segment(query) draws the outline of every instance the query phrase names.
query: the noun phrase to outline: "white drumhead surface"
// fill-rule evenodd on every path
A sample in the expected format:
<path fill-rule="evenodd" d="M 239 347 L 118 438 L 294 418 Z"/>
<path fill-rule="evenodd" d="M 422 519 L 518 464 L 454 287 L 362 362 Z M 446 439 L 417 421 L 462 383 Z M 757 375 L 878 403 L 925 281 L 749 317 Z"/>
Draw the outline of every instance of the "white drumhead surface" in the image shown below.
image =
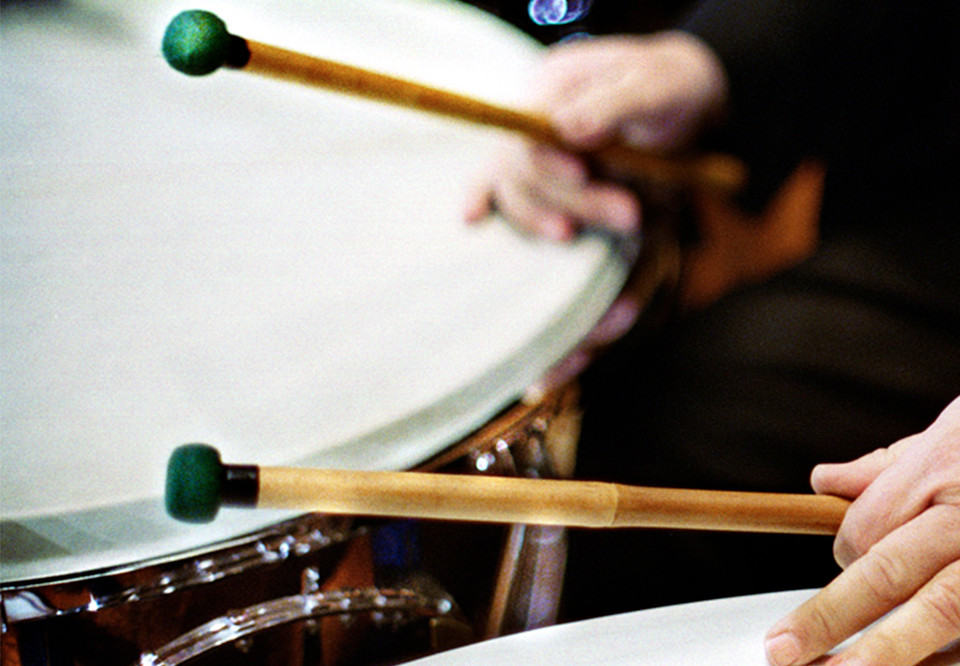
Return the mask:
<path fill-rule="evenodd" d="M 812 596 L 816 590 L 801 590 L 723 599 L 654 609 L 555 626 L 483 642 L 410 663 L 417 666 L 498 666 L 504 664 L 523 664 L 527 666 L 597 666 L 767 666 L 762 640 L 774 623 Z M 925 661 L 923 666 L 957 666 L 960 662 L 960 651 L 955 650 L 936 655 Z"/>
<path fill-rule="evenodd" d="M 109 568 L 201 547 L 275 521 L 280 515 L 227 510 L 212 526 L 182 526 L 163 515 L 160 499 L 168 454 L 180 443 L 203 440 L 218 447 L 228 462 L 389 469 L 409 468 L 480 426 L 584 336 L 618 291 L 627 267 L 616 247 L 603 238 L 586 238 L 571 247 L 527 239 L 500 222 L 469 228 L 459 218 L 464 189 L 496 145 L 497 133 L 434 117 L 228 70 L 195 79 L 172 71 L 158 53 L 162 32 L 180 4 L 79 2 L 19 3 L 5 9 L 0 48 L 2 203 L 2 376 L 2 582 Z M 439 0 L 327 0 L 323 2 L 224 0 L 207 4 L 238 35 L 399 75 L 502 103 L 518 98 L 537 48 L 526 38 L 480 12 Z"/>

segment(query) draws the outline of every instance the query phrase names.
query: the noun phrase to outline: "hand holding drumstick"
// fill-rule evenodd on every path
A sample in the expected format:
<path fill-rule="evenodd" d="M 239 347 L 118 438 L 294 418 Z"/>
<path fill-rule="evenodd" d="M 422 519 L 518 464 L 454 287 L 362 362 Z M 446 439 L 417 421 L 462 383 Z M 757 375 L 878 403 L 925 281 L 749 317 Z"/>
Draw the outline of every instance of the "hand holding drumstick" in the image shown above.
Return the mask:
<path fill-rule="evenodd" d="M 581 230 L 596 227 L 621 236 L 639 236 L 642 229 L 643 205 L 634 189 L 622 182 L 594 174 L 582 155 L 603 145 L 618 143 L 658 154 L 683 153 L 691 148 L 698 134 L 723 118 L 728 86 L 722 67 L 709 49 L 690 34 L 671 32 L 649 37 L 598 38 L 563 44 L 548 51 L 534 79 L 535 88 L 529 106 L 545 114 L 572 151 L 529 140 L 506 138 L 501 153 L 469 189 L 463 213 L 468 222 L 477 222 L 495 210 L 513 223 L 537 235 L 559 241 L 570 241 Z M 639 269 L 628 287 L 582 344 L 526 392 L 528 403 L 573 379 L 597 354 L 627 332 L 636 321 L 656 286 L 678 270 L 679 258 L 662 251 L 663 243 L 653 243 L 658 256 Z M 648 236 L 661 230 L 647 229 L 644 237 Z"/>
<path fill-rule="evenodd" d="M 320 469 L 224 464 L 217 449 L 205 444 L 187 444 L 175 450 L 168 464 L 166 503 L 170 515 L 189 522 L 208 522 L 215 518 L 221 506 L 286 509 L 338 514 L 604 528 L 656 528 L 809 534 L 835 534 L 849 502 L 830 496 L 639 487 L 602 482 L 404 472 Z"/>
<path fill-rule="evenodd" d="M 496 105 L 449 91 L 345 64 L 246 39 L 228 32 L 225 22 L 212 13 L 201 10 L 188 10 L 176 16 L 166 28 L 162 46 L 163 55 L 173 68 L 190 75 L 207 75 L 224 66 L 302 84 L 350 94 L 525 135 L 540 143 L 577 151 L 581 146 L 567 142 L 546 117 Z M 657 182 L 728 193 L 741 189 L 746 179 L 745 167 L 738 159 L 718 154 L 664 156 L 651 151 L 642 151 L 620 143 L 588 146 L 586 157 L 595 165 L 607 171 Z"/>
<path fill-rule="evenodd" d="M 830 666 L 910 666 L 960 637 L 960 398 L 955 399 L 928 429 L 847 464 L 817 466 L 812 477 L 816 492 L 840 495 L 853 501 L 835 541 L 835 557 L 846 570 L 815 597 L 776 624 L 767 637 L 768 658 L 774 666 L 806 664 L 893 609 L 901 606 L 841 653 L 825 662 Z"/>
<path fill-rule="evenodd" d="M 677 32 L 650 37 L 597 38 L 561 45 L 548 52 L 534 80 L 535 89 L 529 105 L 545 113 L 567 144 L 583 153 L 611 143 L 619 143 L 658 154 L 681 153 L 689 148 L 699 132 L 722 116 L 726 98 L 726 81 L 723 70 L 708 48 L 691 35 Z M 570 240 L 579 229 L 595 226 L 625 235 L 640 231 L 641 203 L 631 189 L 611 179 L 594 177 L 587 162 L 576 153 L 535 142 L 510 141 L 501 156 L 473 186 L 464 210 L 467 219 L 475 222 L 495 208 L 507 218 L 534 233 L 558 240 Z"/>
<path fill-rule="evenodd" d="M 190 10 L 177 15 L 168 26 L 163 39 L 163 54 L 172 67 L 189 75 L 207 75 L 224 66 L 357 95 L 511 131 L 528 138 L 527 143 L 514 143 L 521 151 L 497 166 L 473 191 L 465 215 L 474 222 L 487 214 L 494 203 L 510 220 L 546 236 L 569 239 L 577 226 L 595 224 L 623 234 L 639 231 L 640 207 L 634 193 L 619 185 L 595 182 L 587 176 L 594 168 L 623 177 L 728 194 L 742 188 L 748 176 L 740 160 L 724 155 L 685 152 L 695 131 L 721 113 L 725 93 L 722 71 L 703 45 L 680 33 L 639 45 L 626 40 L 607 46 L 577 45 L 548 55 L 540 81 L 539 112 L 516 111 L 416 83 L 230 35 L 223 20 L 208 11 Z M 578 351 L 553 370 L 529 395 L 541 394 L 575 376 L 597 349 L 616 339 L 635 321 L 641 306 L 629 289 Z M 591 84 L 613 62 L 617 71 L 631 72 L 630 65 L 646 62 L 654 66 L 651 75 L 636 80 L 628 76 L 605 81 L 597 88 Z M 677 82 L 637 105 L 627 92 L 662 79 Z M 591 105 L 596 102 L 612 112 L 601 117 Z M 623 106 L 604 104 L 611 99 L 623 100 Z M 682 111 L 683 122 L 675 122 L 678 109 Z"/>

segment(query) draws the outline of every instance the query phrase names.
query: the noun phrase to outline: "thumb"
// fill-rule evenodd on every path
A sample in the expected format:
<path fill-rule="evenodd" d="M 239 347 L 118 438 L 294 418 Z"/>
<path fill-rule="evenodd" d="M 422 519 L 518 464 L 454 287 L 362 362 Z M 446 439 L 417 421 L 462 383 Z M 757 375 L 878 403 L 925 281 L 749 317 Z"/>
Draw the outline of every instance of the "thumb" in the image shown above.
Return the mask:
<path fill-rule="evenodd" d="M 811 476 L 811 485 L 816 493 L 836 495 L 850 499 L 858 497 L 878 476 L 898 459 L 902 449 L 908 446 L 919 435 L 913 435 L 899 441 L 890 447 L 878 449 L 851 462 L 836 464 L 819 464 L 813 470 Z"/>

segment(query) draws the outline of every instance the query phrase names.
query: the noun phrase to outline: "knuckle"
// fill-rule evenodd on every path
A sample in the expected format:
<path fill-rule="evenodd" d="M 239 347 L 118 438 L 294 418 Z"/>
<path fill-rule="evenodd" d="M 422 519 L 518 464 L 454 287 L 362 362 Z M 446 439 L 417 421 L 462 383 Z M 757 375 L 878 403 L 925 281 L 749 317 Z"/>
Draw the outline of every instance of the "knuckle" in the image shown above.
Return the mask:
<path fill-rule="evenodd" d="M 960 632 L 960 576 L 954 575 L 952 576 L 942 576 L 931 581 L 924 593 L 920 595 L 918 601 L 924 606 L 927 611 L 926 615 L 939 625 L 952 633 Z"/>
<path fill-rule="evenodd" d="M 835 644 L 844 638 L 842 628 L 844 624 L 840 609 L 829 604 L 817 603 L 808 607 L 802 615 L 802 620 L 793 626 L 793 631 L 803 645 L 815 645 L 830 646 Z"/>
<path fill-rule="evenodd" d="M 833 618 L 833 613 L 823 608 L 817 608 L 813 610 L 808 618 L 810 628 L 808 631 L 811 635 L 829 637 L 833 634 L 833 628 L 836 624 Z"/>
<path fill-rule="evenodd" d="M 909 591 L 904 589 L 908 582 L 910 576 L 908 564 L 901 558 L 878 549 L 874 549 L 863 558 L 860 570 L 860 579 L 868 594 L 886 606 L 892 606 L 900 603 Z"/>

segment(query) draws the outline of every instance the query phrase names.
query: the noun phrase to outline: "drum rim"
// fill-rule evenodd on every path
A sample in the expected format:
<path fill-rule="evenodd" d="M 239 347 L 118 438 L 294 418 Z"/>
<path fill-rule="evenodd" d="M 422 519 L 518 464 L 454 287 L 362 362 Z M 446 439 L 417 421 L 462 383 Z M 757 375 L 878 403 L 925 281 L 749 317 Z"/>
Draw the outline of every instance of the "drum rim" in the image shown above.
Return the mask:
<path fill-rule="evenodd" d="M 304 556 L 345 542 L 361 533 L 361 528 L 354 526 L 351 517 L 305 514 L 228 540 L 217 542 L 198 550 L 171 554 L 144 561 L 72 574 L 11 581 L 0 584 L 0 604 L 3 608 L 5 621 L 9 623 L 70 615 L 159 598 L 277 563 L 291 558 Z M 76 603 L 77 598 L 89 599 L 83 603 Z M 111 584 L 105 587 L 102 582 L 108 578 Z"/>

